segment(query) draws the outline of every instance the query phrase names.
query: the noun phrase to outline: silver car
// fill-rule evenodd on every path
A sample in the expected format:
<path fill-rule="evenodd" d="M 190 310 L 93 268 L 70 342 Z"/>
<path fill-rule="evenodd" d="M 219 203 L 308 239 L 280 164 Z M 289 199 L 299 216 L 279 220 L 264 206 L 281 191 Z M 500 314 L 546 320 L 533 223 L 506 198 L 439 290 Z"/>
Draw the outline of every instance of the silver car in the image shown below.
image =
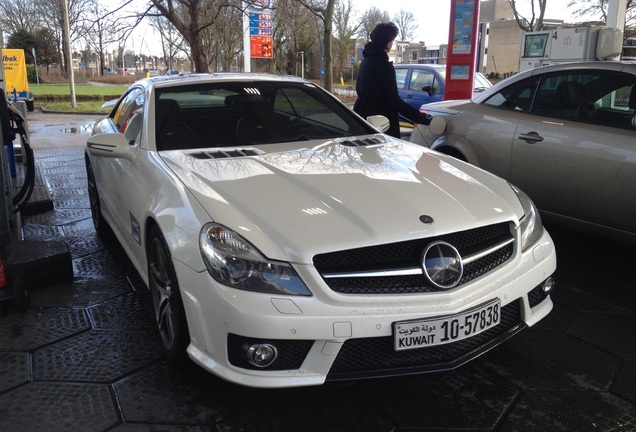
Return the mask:
<path fill-rule="evenodd" d="M 521 73 L 504 80 L 470 100 L 446 101 L 424 105 L 420 108 L 447 121 L 445 130 L 432 131 L 430 127 L 419 126 L 410 137 L 412 141 L 466 161 L 502 177 L 521 188 L 531 197 L 547 220 L 621 240 L 636 241 L 636 158 L 636 65 L 617 62 L 588 62 L 546 66 Z"/>

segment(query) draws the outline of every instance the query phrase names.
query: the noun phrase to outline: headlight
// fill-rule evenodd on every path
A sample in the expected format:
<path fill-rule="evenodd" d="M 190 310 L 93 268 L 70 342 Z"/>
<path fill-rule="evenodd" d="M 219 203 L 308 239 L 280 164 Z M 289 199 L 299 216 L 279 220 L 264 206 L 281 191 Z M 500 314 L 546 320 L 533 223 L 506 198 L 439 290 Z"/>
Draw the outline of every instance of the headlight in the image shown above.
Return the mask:
<path fill-rule="evenodd" d="M 523 192 L 512 185 L 511 185 L 522 205 L 524 211 L 524 215 L 520 221 L 521 243 L 521 249 L 523 253 L 525 251 L 531 246 L 542 236 L 543 231 L 543 227 L 539 213 L 536 207 L 530 198 Z"/>
<path fill-rule="evenodd" d="M 235 232 L 217 224 L 209 223 L 202 228 L 199 241 L 203 259 L 210 274 L 214 279 L 221 283 L 238 289 L 276 294 L 297 295 L 312 295 L 309 290 L 288 263 L 268 260 L 256 248 Z"/>

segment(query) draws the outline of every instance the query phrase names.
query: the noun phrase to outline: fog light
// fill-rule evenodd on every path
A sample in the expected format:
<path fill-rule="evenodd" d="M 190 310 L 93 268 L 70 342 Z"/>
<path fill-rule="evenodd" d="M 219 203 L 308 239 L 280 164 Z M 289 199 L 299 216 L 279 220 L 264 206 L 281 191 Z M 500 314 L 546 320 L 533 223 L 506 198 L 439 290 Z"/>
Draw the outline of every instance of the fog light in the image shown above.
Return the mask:
<path fill-rule="evenodd" d="M 263 368 L 269 366 L 276 360 L 277 356 L 277 349 L 273 345 L 264 343 L 262 344 L 257 344 L 250 346 L 247 352 L 247 358 L 250 363 L 255 366 Z"/>
<path fill-rule="evenodd" d="M 553 278 L 551 277 L 550 277 L 544 281 L 541 285 L 542 290 L 544 295 L 549 295 L 552 291 L 554 287 L 555 282 Z"/>

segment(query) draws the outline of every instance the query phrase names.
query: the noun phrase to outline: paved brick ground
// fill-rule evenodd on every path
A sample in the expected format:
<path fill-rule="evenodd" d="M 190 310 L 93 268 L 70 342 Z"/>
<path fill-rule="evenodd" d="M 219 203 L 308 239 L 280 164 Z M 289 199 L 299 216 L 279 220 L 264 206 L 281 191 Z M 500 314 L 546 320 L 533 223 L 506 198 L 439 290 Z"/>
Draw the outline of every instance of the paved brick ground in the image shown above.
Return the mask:
<path fill-rule="evenodd" d="M 163 358 L 155 331 L 148 293 L 117 243 L 102 243 L 92 232 L 82 151 L 86 118 L 33 116 L 31 127 L 37 158 L 54 201 L 54 210 L 25 218 L 23 230 L 25 239 L 65 241 L 71 251 L 74 275 L 72 282 L 50 286 L 32 287 L 32 305 L 25 314 L 8 313 L 0 317 L 0 431 L 115 431 L 119 432 L 180 431 L 258 432 L 263 431 L 378 431 L 636 431 L 636 266 L 636 252 L 632 246 L 622 245 L 551 227 L 558 251 L 557 289 L 553 297 L 556 307 L 547 319 L 464 367 L 444 373 L 281 390 L 257 390 L 232 385 L 214 377 L 191 364 L 175 366 Z"/>

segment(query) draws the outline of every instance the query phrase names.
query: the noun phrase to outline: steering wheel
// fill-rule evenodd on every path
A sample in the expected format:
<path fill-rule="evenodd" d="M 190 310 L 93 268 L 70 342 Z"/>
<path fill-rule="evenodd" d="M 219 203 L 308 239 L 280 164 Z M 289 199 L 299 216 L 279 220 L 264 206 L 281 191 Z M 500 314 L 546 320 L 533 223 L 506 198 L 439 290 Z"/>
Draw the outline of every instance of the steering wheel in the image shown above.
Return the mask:
<path fill-rule="evenodd" d="M 280 136 L 286 137 L 297 136 L 305 134 L 310 130 L 314 128 L 314 126 L 308 123 L 304 122 L 295 122 L 283 128 L 279 133 Z"/>

